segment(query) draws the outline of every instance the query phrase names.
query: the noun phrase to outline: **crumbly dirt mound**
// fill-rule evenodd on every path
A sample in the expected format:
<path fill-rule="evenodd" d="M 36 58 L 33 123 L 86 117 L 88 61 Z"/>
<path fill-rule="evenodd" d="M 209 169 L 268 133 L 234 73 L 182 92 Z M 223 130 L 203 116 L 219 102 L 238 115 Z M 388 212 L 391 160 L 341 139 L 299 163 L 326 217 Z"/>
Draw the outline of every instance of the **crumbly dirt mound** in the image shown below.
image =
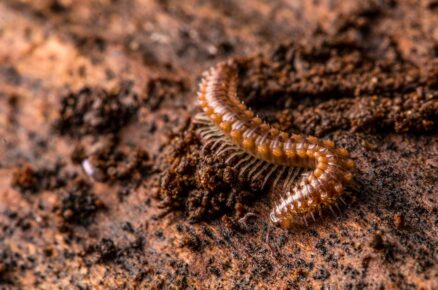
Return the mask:
<path fill-rule="evenodd" d="M 88 134 L 92 134 L 97 135 L 117 132 L 129 122 L 138 109 L 138 103 L 136 95 L 132 94 L 129 84 L 125 83 L 121 88 L 110 92 L 97 88 L 92 88 L 86 87 L 77 92 L 72 92 L 63 97 L 61 101 L 60 118 L 55 124 L 55 128 L 61 135 L 80 136 Z"/>
<path fill-rule="evenodd" d="M 420 69 L 409 62 L 382 59 L 366 51 L 364 45 L 356 40 L 342 39 L 338 40 L 322 40 L 312 47 L 293 44 L 282 45 L 275 49 L 271 55 L 255 57 L 244 61 L 241 69 L 242 95 L 247 97 L 249 103 L 264 109 L 270 104 L 275 104 L 275 108 L 284 108 L 277 116 L 281 128 L 321 136 L 337 130 L 351 130 L 355 131 L 413 133 L 436 132 L 438 127 L 438 77 L 437 62 L 433 62 L 424 68 Z"/>
<path fill-rule="evenodd" d="M 254 199 L 254 193 L 250 192 L 248 186 L 240 180 L 238 174 L 232 167 L 225 165 L 224 160 L 212 157 L 211 152 L 206 148 L 205 156 L 201 157 L 199 140 L 194 132 L 190 130 L 190 133 L 185 133 L 180 137 L 174 139 L 170 148 L 165 156 L 165 160 L 170 163 L 168 167 L 161 177 L 160 192 L 160 197 L 162 201 L 162 206 L 169 210 L 176 209 L 184 211 L 190 221 L 197 221 L 216 217 L 230 212 L 236 212 L 236 217 L 242 217 L 245 206 L 250 204 L 252 199 Z"/>
<path fill-rule="evenodd" d="M 62 198 L 59 210 L 60 214 L 64 221 L 68 224 L 75 224 L 85 226 L 89 225 L 93 220 L 94 216 L 98 210 L 104 208 L 103 202 L 99 200 L 91 190 L 90 186 L 82 180 L 77 180 L 72 188 L 63 193 L 63 198 Z"/>
<path fill-rule="evenodd" d="M 23 193 L 37 193 L 44 190 L 55 190 L 62 187 L 66 185 L 66 179 L 73 176 L 68 175 L 62 170 L 64 166 L 60 163 L 55 163 L 54 166 L 45 168 L 35 169 L 28 164 L 17 168 L 13 175 L 12 186 L 16 188 Z"/>

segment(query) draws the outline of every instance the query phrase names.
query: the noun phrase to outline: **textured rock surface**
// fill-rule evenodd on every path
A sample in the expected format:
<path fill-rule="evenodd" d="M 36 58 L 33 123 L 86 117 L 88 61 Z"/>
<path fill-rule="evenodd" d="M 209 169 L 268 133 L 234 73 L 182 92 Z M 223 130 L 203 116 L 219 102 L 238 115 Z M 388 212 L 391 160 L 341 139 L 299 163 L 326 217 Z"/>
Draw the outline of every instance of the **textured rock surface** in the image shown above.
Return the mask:
<path fill-rule="evenodd" d="M 143 288 L 308 289 L 430 289 L 438 287 L 438 138 L 438 17 L 436 1 L 278 1 L 177 1 L 43 0 L 21 1 L 0 1 L 0 221 L 0 285 L 9 288 Z M 200 143 L 190 121 L 198 109 L 194 105 L 194 94 L 202 71 L 217 62 L 230 57 L 237 58 L 241 66 L 239 92 L 252 108 L 272 123 L 285 130 L 330 138 L 350 150 L 358 165 L 357 177 L 363 185 L 336 217 L 327 216 L 306 228 L 289 232 L 271 228 L 270 244 L 274 249 L 274 257 L 264 239 L 267 229 L 266 218 L 272 199 L 277 193 L 239 179 L 234 170 L 209 156 L 200 157 Z M 243 226 L 236 221 L 248 211 L 260 215 Z"/>

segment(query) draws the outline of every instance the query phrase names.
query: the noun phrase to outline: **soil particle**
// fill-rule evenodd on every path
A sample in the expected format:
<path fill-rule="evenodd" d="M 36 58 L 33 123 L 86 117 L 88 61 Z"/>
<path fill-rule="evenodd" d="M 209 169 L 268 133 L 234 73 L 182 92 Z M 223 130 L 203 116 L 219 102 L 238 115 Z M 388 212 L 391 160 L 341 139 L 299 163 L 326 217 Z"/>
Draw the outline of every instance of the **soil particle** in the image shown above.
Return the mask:
<path fill-rule="evenodd" d="M 106 148 L 97 151 L 91 154 L 87 159 L 95 172 L 90 175 L 98 181 L 103 181 L 112 182 L 117 181 L 126 184 L 130 183 L 135 184 L 139 184 L 150 171 L 152 166 L 150 162 L 148 153 L 142 149 L 138 148 L 132 149 L 128 148 L 122 149 L 118 148 L 113 150 Z"/>
<path fill-rule="evenodd" d="M 13 174 L 12 182 L 12 186 L 18 189 L 22 193 L 37 193 L 41 191 L 48 190 L 55 190 L 61 188 L 66 185 L 66 178 L 75 177 L 70 175 L 66 175 L 63 170 L 63 165 L 60 163 L 56 163 L 51 167 L 35 169 L 29 164 L 27 164 L 17 169 Z"/>
<path fill-rule="evenodd" d="M 395 256 L 395 254 L 397 250 L 394 245 L 393 245 L 389 242 L 385 240 L 384 239 L 381 233 L 375 233 L 372 238 L 370 245 L 372 248 L 378 251 L 382 252 L 384 260 L 388 262 L 394 262 Z"/>
<path fill-rule="evenodd" d="M 104 238 L 94 244 L 89 245 L 84 252 L 84 255 L 88 261 L 95 261 L 98 263 L 107 264 L 116 264 L 130 272 L 133 263 L 142 262 L 144 265 L 149 264 L 143 258 L 137 259 L 136 255 L 144 251 L 145 241 L 144 236 L 138 236 L 132 241 L 116 243 L 112 238 Z M 148 271 L 147 268 L 144 272 L 142 271 L 133 270 L 131 274 L 139 279 Z"/>
<path fill-rule="evenodd" d="M 96 250 L 99 254 L 99 261 L 104 263 L 107 262 L 115 260 L 117 256 L 118 250 L 115 245 L 113 241 L 110 239 L 102 239 L 102 240 L 97 246 Z"/>
<path fill-rule="evenodd" d="M 1 246 L 0 251 L 0 284 L 5 285 L 13 285 L 15 284 L 13 278 L 8 274 L 14 271 L 19 265 L 18 261 L 19 257 L 18 255 L 11 251 L 10 247 Z"/>
<path fill-rule="evenodd" d="M 393 220 L 394 224 L 396 228 L 400 230 L 401 229 L 403 228 L 404 224 L 404 216 L 400 213 L 396 213 L 395 215 L 394 213 Z"/>
<path fill-rule="evenodd" d="M 208 241 L 203 240 L 192 230 L 188 228 L 186 228 L 186 233 L 182 239 L 181 238 L 180 246 L 182 247 L 186 247 L 192 250 L 192 251 L 201 252 L 208 243 L 206 242 Z"/>
<path fill-rule="evenodd" d="M 111 133 L 116 133 L 129 122 L 136 113 L 138 109 L 138 102 L 137 97 L 131 90 L 132 83 L 124 82 L 120 86 L 112 91 L 108 91 L 98 88 L 85 87 L 77 92 L 70 92 L 61 98 L 60 118 L 55 122 L 54 126 L 57 132 L 62 135 L 68 135 L 73 137 L 77 137 L 89 134 L 95 135 L 99 135 Z"/>
<path fill-rule="evenodd" d="M 188 87 L 184 80 L 179 79 L 161 78 L 156 78 L 148 81 L 146 88 L 146 94 L 142 97 L 142 101 L 145 105 L 148 108 L 152 111 L 158 110 L 163 102 L 170 103 L 174 105 L 179 106 L 176 101 L 180 95 L 185 93 L 188 91 Z"/>
<path fill-rule="evenodd" d="M 382 237 L 383 236 L 379 234 L 375 234 L 373 237 L 372 241 L 370 242 L 370 246 L 375 249 L 377 250 L 381 250 L 385 247 L 384 242 Z"/>
<path fill-rule="evenodd" d="M 322 280 L 322 281 L 326 280 L 330 277 L 330 273 L 324 268 L 320 268 L 319 270 L 314 273 L 313 278 L 317 280 Z"/>
<path fill-rule="evenodd" d="M 29 190 L 32 191 L 36 191 L 38 183 L 38 180 L 36 174 L 32 168 L 32 167 L 28 165 L 18 169 L 14 172 L 12 183 L 12 186 L 19 188 L 21 192 Z"/>
<path fill-rule="evenodd" d="M 64 221 L 68 224 L 72 224 L 76 225 L 87 226 L 91 224 L 95 215 L 98 210 L 105 208 L 105 207 L 101 200 L 97 198 L 91 190 L 90 185 L 85 182 L 81 180 L 77 180 L 71 189 L 67 190 L 63 194 L 64 196 L 61 201 L 60 210 L 60 214 Z"/>
<path fill-rule="evenodd" d="M 118 135 L 108 134 L 97 139 L 90 147 L 86 141 L 84 144 L 77 144 L 72 151 L 70 157 L 73 163 L 81 166 L 85 174 L 92 178 L 94 181 L 110 183 L 110 184 L 119 183 L 128 186 L 121 190 L 127 191 L 129 186 L 130 188 L 139 186 L 146 177 L 152 173 L 153 163 L 148 153 L 145 149 L 127 144 L 120 144 Z"/>

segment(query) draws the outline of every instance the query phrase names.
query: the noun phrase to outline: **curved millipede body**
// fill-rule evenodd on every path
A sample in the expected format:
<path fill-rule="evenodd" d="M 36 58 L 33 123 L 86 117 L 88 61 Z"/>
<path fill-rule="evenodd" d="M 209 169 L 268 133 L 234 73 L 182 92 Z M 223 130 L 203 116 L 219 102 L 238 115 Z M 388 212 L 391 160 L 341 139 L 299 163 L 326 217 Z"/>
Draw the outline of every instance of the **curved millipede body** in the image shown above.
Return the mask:
<path fill-rule="evenodd" d="M 239 175 L 247 174 L 249 179 L 261 181 L 263 187 L 272 176 L 274 188 L 282 179 L 284 192 L 276 202 L 270 214 L 270 218 L 273 223 L 286 227 L 296 223 L 306 222 L 309 216 L 314 217 L 314 213 L 321 213 L 321 208 L 325 206 L 331 208 L 344 192 L 346 187 L 350 185 L 353 179 L 352 171 L 355 165 L 346 149 L 335 147 L 333 142 L 329 140 L 321 140 L 312 136 L 304 136 L 283 132 L 271 126 L 255 115 L 237 96 L 237 70 L 234 64 L 230 62 L 222 62 L 208 70 L 204 75 L 199 87 L 198 98 L 199 104 L 203 110 L 196 118 L 196 123 L 203 125 L 197 130 L 204 141 L 203 150 L 209 146 L 216 156 L 227 155 L 226 162 L 240 170 Z M 312 170 L 305 174 L 301 172 L 306 168 Z M 303 177 L 297 182 L 299 176 Z"/>

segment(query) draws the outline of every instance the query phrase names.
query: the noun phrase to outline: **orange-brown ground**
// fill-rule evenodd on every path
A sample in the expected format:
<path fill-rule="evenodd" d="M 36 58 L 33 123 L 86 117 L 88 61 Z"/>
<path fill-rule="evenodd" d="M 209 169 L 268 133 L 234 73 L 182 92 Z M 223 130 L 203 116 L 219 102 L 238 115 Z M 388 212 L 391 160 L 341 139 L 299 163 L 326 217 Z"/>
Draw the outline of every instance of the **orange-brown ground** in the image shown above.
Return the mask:
<path fill-rule="evenodd" d="M 431 289 L 438 287 L 438 138 L 438 3 L 432 0 L 416 1 L 274 1 L 249 1 L 43 0 L 21 1 L 4 0 L 0 5 L 0 288 L 132 289 L 136 288 L 191 289 Z M 265 190 L 238 178 L 234 169 L 209 156 L 200 156 L 200 142 L 190 121 L 199 109 L 194 106 L 194 95 L 202 71 L 219 61 L 231 57 L 238 59 L 241 69 L 239 91 L 248 105 L 273 124 L 284 130 L 330 138 L 351 151 L 358 168 L 357 177 L 362 185 L 337 217 L 326 216 L 309 226 L 288 232 L 272 228 L 270 242 L 276 253 L 274 258 L 264 240 L 267 227 L 265 218 L 250 219 L 245 227 L 236 221 L 248 211 L 266 217 L 275 191 Z M 83 167 L 94 170 L 92 176 L 86 174 Z"/>

